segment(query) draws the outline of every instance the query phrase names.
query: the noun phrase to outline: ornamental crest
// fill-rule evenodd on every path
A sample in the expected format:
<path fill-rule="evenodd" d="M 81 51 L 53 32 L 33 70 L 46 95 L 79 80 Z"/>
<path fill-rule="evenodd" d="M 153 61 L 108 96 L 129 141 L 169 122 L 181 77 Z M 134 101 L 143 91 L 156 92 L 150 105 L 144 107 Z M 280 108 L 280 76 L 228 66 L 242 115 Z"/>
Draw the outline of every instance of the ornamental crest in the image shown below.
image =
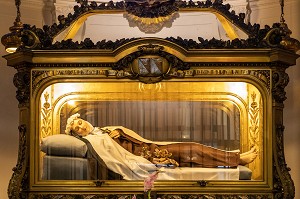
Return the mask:
<path fill-rule="evenodd" d="M 170 73 L 171 70 L 171 66 L 167 59 L 163 57 L 152 55 L 148 55 L 150 56 L 142 56 L 137 58 L 133 60 L 133 62 L 129 64 L 129 68 L 131 72 L 132 77 L 139 79 L 141 82 L 148 83 L 155 83 L 160 81 L 163 79 L 167 79 L 171 78 Z"/>
<path fill-rule="evenodd" d="M 160 76 L 163 72 L 163 59 L 161 58 L 138 58 L 137 63 L 138 61 L 138 72 L 140 76 Z"/>

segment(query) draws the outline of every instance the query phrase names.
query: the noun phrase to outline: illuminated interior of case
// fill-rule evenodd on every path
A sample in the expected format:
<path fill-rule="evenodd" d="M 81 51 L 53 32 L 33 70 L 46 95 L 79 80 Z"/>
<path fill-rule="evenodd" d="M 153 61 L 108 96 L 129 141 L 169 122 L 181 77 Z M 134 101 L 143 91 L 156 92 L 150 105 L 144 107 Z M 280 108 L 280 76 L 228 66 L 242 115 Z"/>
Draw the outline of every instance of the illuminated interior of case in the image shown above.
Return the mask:
<path fill-rule="evenodd" d="M 263 173 L 262 156 L 263 142 L 262 138 L 263 126 L 263 103 L 262 94 L 254 85 L 244 82 L 196 82 L 170 81 L 153 84 L 146 84 L 133 81 L 129 82 L 103 81 L 70 82 L 54 83 L 45 88 L 40 99 L 40 139 L 55 135 L 64 133 L 68 117 L 78 112 L 81 117 L 97 127 L 114 126 L 123 126 L 134 131 L 144 138 L 155 141 L 182 142 L 196 142 L 224 150 L 234 150 L 238 149 L 242 152 L 248 151 L 253 145 L 259 149 L 258 156 L 255 161 L 246 166 L 252 170 L 252 180 L 261 180 Z M 43 176 L 44 157 L 45 153 L 41 152 L 40 169 L 40 176 Z"/>

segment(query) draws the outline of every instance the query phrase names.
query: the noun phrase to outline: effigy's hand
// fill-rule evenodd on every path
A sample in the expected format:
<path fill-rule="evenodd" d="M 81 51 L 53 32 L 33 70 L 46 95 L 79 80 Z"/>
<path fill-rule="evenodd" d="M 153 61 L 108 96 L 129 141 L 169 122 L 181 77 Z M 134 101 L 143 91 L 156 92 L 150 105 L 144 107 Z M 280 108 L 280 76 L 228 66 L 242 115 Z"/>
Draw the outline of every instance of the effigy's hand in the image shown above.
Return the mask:
<path fill-rule="evenodd" d="M 120 137 L 120 132 L 118 130 L 114 130 L 110 132 L 109 135 L 111 138 L 115 139 Z"/>

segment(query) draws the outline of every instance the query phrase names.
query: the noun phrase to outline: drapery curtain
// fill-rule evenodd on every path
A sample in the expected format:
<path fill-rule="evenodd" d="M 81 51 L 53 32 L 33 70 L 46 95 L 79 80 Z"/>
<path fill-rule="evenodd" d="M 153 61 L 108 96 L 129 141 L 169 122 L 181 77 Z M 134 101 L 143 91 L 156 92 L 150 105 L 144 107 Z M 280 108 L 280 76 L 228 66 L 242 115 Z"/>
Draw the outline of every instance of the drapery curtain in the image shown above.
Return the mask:
<path fill-rule="evenodd" d="M 80 113 L 82 118 L 87 120 L 95 126 L 103 127 L 106 126 L 123 126 L 133 130 L 143 137 L 155 141 L 190 141 L 197 142 L 225 150 L 230 150 L 239 149 L 240 130 L 239 126 L 240 118 L 239 110 L 236 106 L 231 104 L 228 107 L 228 102 L 216 101 L 139 101 L 78 101 L 75 106 L 66 105 L 62 107 L 61 114 L 61 121 L 65 120 L 71 115 L 77 112 Z M 65 126 L 65 122 L 62 122 L 61 129 L 63 133 Z"/>

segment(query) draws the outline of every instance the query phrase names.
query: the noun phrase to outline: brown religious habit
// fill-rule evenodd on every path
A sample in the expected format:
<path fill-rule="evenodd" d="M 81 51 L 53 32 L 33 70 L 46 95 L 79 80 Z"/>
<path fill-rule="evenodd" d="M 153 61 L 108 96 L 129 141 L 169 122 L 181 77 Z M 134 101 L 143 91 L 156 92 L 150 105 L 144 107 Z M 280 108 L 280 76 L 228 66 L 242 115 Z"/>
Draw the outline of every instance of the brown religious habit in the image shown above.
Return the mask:
<path fill-rule="evenodd" d="M 136 139 L 130 136 L 125 133 L 120 129 L 115 129 L 119 132 L 120 136 L 114 139 L 115 141 L 128 151 L 136 155 L 140 155 L 152 162 L 156 164 L 166 165 L 170 165 L 182 167 L 196 167 L 213 168 L 221 166 L 228 167 L 237 167 L 239 163 L 240 157 L 239 152 L 234 152 L 226 151 L 215 148 L 198 143 L 194 142 L 181 142 L 168 144 L 164 145 L 160 145 L 152 143 L 146 143 Z"/>

